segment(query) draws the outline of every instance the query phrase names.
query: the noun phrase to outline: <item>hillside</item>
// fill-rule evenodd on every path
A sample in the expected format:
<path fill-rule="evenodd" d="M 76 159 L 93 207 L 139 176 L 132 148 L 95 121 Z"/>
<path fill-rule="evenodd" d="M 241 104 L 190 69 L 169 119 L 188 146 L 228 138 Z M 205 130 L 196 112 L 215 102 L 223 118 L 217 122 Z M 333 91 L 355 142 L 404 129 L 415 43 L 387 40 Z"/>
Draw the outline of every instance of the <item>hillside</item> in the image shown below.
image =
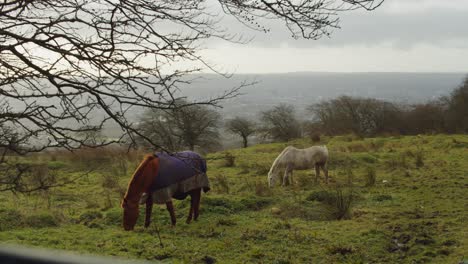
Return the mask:
<path fill-rule="evenodd" d="M 202 196 L 200 220 L 189 225 L 183 221 L 188 212 L 189 200 L 176 202 L 177 227 L 171 228 L 167 210 L 156 207 L 153 211 L 153 224 L 148 230 L 142 227 L 142 211 L 135 231 L 125 232 L 121 227 L 120 194 L 124 191 L 131 174 L 141 158 L 142 153 L 124 154 L 118 151 L 90 150 L 73 155 L 65 153 L 44 153 L 29 157 L 24 162 L 37 164 L 46 171 L 42 176 L 77 177 L 91 167 L 96 169 L 73 184 L 26 196 L 0 192 L 0 243 L 11 243 L 97 254 L 180 263 L 455 263 L 467 260 L 468 252 L 468 199 L 466 195 L 468 184 L 468 163 L 467 159 L 468 135 L 436 135 L 424 136 L 373 138 L 362 140 L 347 136 L 325 138 L 318 144 L 327 144 L 330 151 L 330 169 L 331 183 L 326 187 L 322 177 L 319 185 L 315 185 L 311 171 L 296 171 L 293 186 L 268 188 L 266 176 L 273 160 L 285 146 L 307 147 L 313 144 L 307 138 L 287 143 L 264 144 L 228 151 L 234 158 L 234 164 L 230 164 L 225 152 L 208 155 L 208 173 L 213 190 Z M 160 231 L 164 248 L 160 248 L 156 226 Z"/>

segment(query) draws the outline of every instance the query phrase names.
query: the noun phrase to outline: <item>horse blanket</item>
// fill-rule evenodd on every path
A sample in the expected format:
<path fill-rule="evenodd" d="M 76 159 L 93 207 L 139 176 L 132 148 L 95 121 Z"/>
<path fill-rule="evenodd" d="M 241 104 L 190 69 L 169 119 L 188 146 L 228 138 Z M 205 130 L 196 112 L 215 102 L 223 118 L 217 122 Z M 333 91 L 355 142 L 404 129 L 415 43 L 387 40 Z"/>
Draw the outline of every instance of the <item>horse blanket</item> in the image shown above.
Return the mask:
<path fill-rule="evenodd" d="M 209 182 L 206 174 L 207 170 L 206 161 L 197 153 L 190 151 L 184 151 L 170 154 L 166 153 L 155 153 L 155 155 L 159 160 L 159 168 L 151 186 L 149 189 L 154 203 L 163 204 L 169 201 L 173 198 L 182 200 L 186 198 L 188 192 L 195 189 L 202 188 L 206 192 L 210 190 Z M 148 194 L 144 194 L 140 200 L 140 203 L 145 203 Z"/>

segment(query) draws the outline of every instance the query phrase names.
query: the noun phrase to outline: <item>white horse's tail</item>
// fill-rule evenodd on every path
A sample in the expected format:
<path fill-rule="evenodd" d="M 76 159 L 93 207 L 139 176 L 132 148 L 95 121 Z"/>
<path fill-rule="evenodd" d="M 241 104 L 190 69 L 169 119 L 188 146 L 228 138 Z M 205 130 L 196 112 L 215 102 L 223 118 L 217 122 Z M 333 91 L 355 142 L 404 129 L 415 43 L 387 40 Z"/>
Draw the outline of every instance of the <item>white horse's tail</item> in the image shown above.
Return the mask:
<path fill-rule="evenodd" d="M 273 172 L 278 167 L 279 163 L 281 160 L 284 154 L 290 149 L 291 149 L 291 146 L 289 146 L 285 148 L 277 157 L 274 161 L 272 165 L 268 174 L 270 176 Z"/>
<path fill-rule="evenodd" d="M 321 145 L 323 146 L 319 146 L 322 150 L 323 155 L 322 157 L 323 161 L 321 162 L 327 163 L 329 159 L 329 153 L 328 149 L 326 145 Z"/>
<path fill-rule="evenodd" d="M 324 151 L 324 152 L 326 155 L 328 161 L 329 153 L 328 149 L 326 145 L 321 146 L 323 147 Z"/>

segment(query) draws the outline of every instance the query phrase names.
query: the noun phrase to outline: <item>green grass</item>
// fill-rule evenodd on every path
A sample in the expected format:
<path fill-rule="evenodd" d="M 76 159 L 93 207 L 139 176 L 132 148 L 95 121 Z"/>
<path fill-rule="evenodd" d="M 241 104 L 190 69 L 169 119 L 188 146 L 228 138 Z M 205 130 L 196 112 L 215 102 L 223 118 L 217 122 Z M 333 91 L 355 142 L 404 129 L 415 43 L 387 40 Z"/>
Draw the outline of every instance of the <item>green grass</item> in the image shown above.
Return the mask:
<path fill-rule="evenodd" d="M 468 197 L 466 193 L 468 185 L 468 135 L 436 135 L 426 136 L 374 138 L 361 140 L 349 136 L 322 138 L 321 144 L 327 144 L 330 151 L 330 185 L 326 186 L 322 175 L 319 185 L 315 185 L 312 170 L 294 172 L 294 184 L 285 188 L 268 189 L 266 175 L 272 162 L 285 146 L 307 147 L 314 144 L 305 138 L 291 142 L 258 145 L 245 149 L 229 150 L 235 161 L 227 167 L 224 153 L 208 154 L 208 171 L 213 190 L 202 197 L 200 220 L 189 225 L 184 222 L 189 206 L 189 201 L 176 201 L 177 227 L 172 229 L 166 208 L 155 206 L 153 213 L 153 225 L 147 229 L 142 228 L 143 209 L 135 232 L 125 232 L 120 226 L 121 218 L 120 197 L 136 164 L 134 159 L 125 164 L 106 163 L 109 169 L 99 169 L 74 184 L 27 196 L 0 193 L 0 242 L 69 250 L 78 252 L 181 263 L 306 263 L 457 263 L 468 260 Z M 67 177 L 78 175 L 86 167 L 60 158 L 35 157 Z M 160 229 L 163 248 L 159 244 L 156 227 Z M 123 173 L 128 166 L 127 174 Z"/>

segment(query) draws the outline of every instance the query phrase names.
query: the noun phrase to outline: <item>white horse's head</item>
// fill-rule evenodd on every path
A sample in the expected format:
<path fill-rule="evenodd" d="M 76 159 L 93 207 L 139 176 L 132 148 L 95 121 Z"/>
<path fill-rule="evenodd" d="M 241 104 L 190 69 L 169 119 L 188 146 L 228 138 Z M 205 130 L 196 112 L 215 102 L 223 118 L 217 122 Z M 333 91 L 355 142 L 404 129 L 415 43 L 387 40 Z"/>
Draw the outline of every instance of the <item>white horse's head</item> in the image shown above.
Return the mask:
<path fill-rule="evenodd" d="M 278 177 L 278 173 L 276 171 L 270 170 L 268 174 L 268 184 L 270 188 L 274 187 L 275 184 Z"/>

